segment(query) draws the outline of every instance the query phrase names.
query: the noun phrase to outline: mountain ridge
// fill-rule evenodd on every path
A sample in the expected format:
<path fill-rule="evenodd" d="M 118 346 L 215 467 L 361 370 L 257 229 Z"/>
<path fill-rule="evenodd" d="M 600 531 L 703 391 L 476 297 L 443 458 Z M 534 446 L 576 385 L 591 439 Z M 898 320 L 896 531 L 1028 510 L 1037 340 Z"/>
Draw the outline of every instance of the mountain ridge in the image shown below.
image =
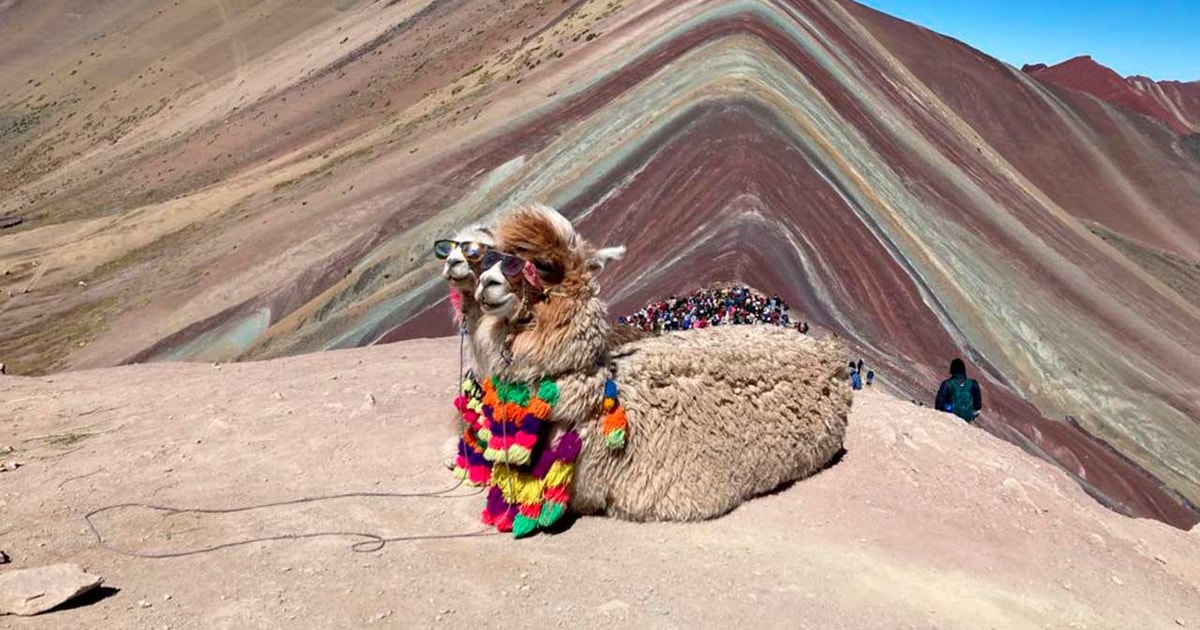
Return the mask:
<path fill-rule="evenodd" d="M 1162 121 L 1177 134 L 1190 134 L 1200 132 L 1200 81 L 1155 80 L 1141 75 L 1122 76 L 1098 62 L 1091 55 L 1080 55 L 1054 65 L 1032 64 L 1023 67 L 1022 71 L 1053 84 L 1085 92 L 1118 106 Z"/>

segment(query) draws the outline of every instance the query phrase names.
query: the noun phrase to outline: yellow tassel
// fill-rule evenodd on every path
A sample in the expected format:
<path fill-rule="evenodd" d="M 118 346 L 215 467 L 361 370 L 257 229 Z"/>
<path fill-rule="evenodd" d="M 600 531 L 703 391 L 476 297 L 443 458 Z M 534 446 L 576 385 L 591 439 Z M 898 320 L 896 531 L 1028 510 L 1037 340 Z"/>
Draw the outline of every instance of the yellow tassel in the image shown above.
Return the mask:
<path fill-rule="evenodd" d="M 615 400 L 611 398 L 605 398 L 603 404 L 604 411 L 607 412 L 611 411 L 615 406 Z"/>
<path fill-rule="evenodd" d="M 493 467 L 491 485 L 500 487 L 506 501 L 513 503 L 528 504 L 541 502 L 544 494 L 544 481 L 535 479 L 526 472 L 514 470 L 501 466 Z"/>
<path fill-rule="evenodd" d="M 548 471 L 544 480 L 545 485 L 550 487 L 568 485 L 572 478 L 574 465 L 562 462 L 555 462 Z"/>

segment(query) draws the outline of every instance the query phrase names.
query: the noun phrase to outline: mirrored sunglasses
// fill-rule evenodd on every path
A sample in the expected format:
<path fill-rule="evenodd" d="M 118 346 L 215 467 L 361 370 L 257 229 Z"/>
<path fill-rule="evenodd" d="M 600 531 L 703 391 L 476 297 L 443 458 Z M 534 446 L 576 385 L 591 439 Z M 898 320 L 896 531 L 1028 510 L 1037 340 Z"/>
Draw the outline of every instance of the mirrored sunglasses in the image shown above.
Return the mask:
<path fill-rule="evenodd" d="M 487 246 L 481 243 L 468 241 L 468 242 L 459 242 L 447 239 L 434 241 L 434 253 L 437 258 L 443 260 L 447 259 L 456 248 L 460 248 L 465 259 L 469 262 L 478 262 L 487 250 Z"/>

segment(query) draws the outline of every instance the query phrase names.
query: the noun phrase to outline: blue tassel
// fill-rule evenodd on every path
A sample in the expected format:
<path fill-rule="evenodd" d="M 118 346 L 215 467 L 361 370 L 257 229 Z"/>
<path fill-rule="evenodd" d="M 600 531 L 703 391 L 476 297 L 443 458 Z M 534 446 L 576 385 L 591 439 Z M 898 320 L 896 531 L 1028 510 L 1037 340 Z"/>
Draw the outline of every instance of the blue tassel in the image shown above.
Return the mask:
<path fill-rule="evenodd" d="M 615 382 L 611 379 L 606 381 L 605 388 L 605 397 L 615 399 L 617 398 L 617 386 Z"/>

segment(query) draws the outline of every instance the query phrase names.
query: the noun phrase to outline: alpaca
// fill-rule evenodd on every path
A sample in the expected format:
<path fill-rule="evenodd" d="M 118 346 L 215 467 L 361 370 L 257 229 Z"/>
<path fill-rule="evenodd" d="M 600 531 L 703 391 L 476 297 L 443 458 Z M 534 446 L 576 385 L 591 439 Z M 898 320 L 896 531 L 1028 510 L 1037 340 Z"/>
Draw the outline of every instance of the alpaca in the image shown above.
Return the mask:
<path fill-rule="evenodd" d="M 506 278 L 497 265 L 482 271 L 475 294 L 483 312 L 476 334 L 479 351 L 501 358 L 505 380 L 530 383 L 552 378 L 558 387 L 558 402 L 548 419 L 559 434 L 573 430 L 582 441 L 569 506 L 582 515 L 603 513 L 633 521 L 695 521 L 721 516 L 749 499 L 811 475 L 828 465 L 842 448 L 852 394 L 841 376 L 846 351 L 835 341 L 817 342 L 792 330 L 773 327 L 719 327 L 673 333 L 609 348 L 606 305 L 597 297 L 596 271 L 623 252 L 619 249 L 596 249 L 580 237 L 566 218 L 546 206 L 532 206 L 500 220 L 495 232 L 498 249 L 527 260 L 537 275 L 532 281 L 524 274 Z M 606 384 L 611 372 L 628 422 L 628 443 L 612 451 L 605 420 Z"/>
<path fill-rule="evenodd" d="M 450 299 L 454 309 L 454 322 L 465 334 L 466 360 L 474 374 L 488 374 L 494 368 L 485 362 L 489 356 L 479 351 L 473 342 L 476 337 L 472 334 L 477 328 L 482 312 L 474 296 L 479 270 L 479 261 L 469 261 L 460 245 L 450 249 L 443 265 L 442 274 L 450 286 Z M 450 469 L 454 469 L 462 448 L 461 442 L 463 434 L 463 417 L 461 412 L 455 414 L 450 424 L 449 436 L 441 448 L 443 465 Z M 452 240 L 458 243 L 474 243 L 485 249 L 494 245 L 494 237 L 490 227 L 482 224 L 476 224 L 459 231 Z"/>
<path fill-rule="evenodd" d="M 455 325 L 463 327 L 471 340 L 471 333 L 477 328 L 482 312 L 475 298 L 475 291 L 477 283 L 478 262 L 473 266 L 472 262 L 468 261 L 461 247 L 454 247 L 444 261 L 442 276 L 450 283 L 451 301 L 455 308 Z M 460 230 L 452 239 L 458 243 L 476 243 L 485 248 L 495 245 L 492 229 L 485 225 L 479 224 Z M 491 366 L 482 365 L 479 360 L 487 358 L 470 346 L 471 364 L 480 371 L 485 373 L 491 370 Z"/>

